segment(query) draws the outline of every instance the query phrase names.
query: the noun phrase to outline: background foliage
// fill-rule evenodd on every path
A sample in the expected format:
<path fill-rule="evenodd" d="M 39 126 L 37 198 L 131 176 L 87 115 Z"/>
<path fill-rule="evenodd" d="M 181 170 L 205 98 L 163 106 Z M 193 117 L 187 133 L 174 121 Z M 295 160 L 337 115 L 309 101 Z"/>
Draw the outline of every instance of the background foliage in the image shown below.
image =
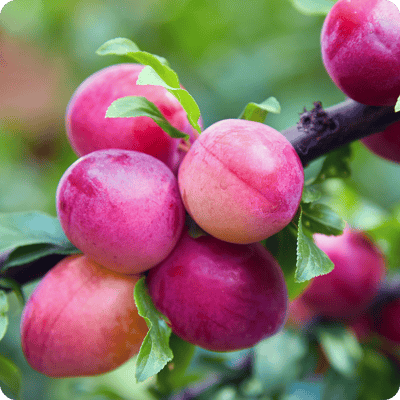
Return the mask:
<path fill-rule="evenodd" d="M 77 158 L 67 142 L 64 125 L 64 113 L 69 99 L 77 86 L 89 75 L 101 68 L 127 59 L 115 57 L 99 57 L 94 52 L 103 42 L 115 37 L 126 37 L 135 41 L 141 49 L 167 58 L 183 84 L 199 103 L 205 127 L 221 119 L 238 117 L 248 102 L 259 103 L 271 96 L 276 97 L 283 108 L 280 114 L 269 114 L 266 122 L 280 131 L 296 123 L 304 107 L 311 108 L 314 101 L 320 100 L 325 108 L 344 100 L 344 95 L 334 86 L 322 65 L 319 38 L 324 14 L 312 14 L 314 6 L 329 8 L 335 1 L 257 0 L 249 2 L 235 2 L 231 0 L 177 0 L 173 2 L 158 0 L 63 1 L 59 0 L 14 0 L 5 6 L 0 15 L 0 212 L 40 210 L 55 215 L 55 192 L 58 181 L 65 170 Z M 396 251 L 400 236 L 400 167 L 372 155 L 359 143 L 353 144 L 352 175 L 347 181 L 331 180 L 325 184 L 323 200 L 354 226 L 368 230 L 376 239 L 389 258 L 390 267 L 394 270 L 400 265 L 400 255 Z M 133 363 L 128 363 L 116 371 L 97 378 L 52 380 L 34 372 L 27 364 L 20 349 L 19 326 L 21 307 L 13 294 L 9 302 L 9 329 L 0 344 L 0 353 L 12 360 L 23 370 L 22 399 L 152 399 L 143 388 L 152 382 L 136 385 L 131 380 Z M 201 351 L 196 359 L 198 368 L 212 368 L 211 379 L 215 374 L 212 356 Z M 312 357 L 312 352 L 299 342 L 291 356 L 303 359 L 303 353 Z M 243 353 L 217 356 L 234 365 L 244 358 Z M 291 388 L 292 398 L 307 399 L 304 394 L 308 389 L 301 386 Z M 221 387 L 220 399 L 235 398 L 235 388 Z M 257 381 L 249 382 L 249 392 L 257 390 Z M 36 284 L 31 284 L 24 292 L 28 296 Z M 294 4 L 300 7 L 307 14 L 301 14 Z M 322 391 L 316 383 L 313 390 Z M 292 397 L 301 392 L 303 397 Z"/>

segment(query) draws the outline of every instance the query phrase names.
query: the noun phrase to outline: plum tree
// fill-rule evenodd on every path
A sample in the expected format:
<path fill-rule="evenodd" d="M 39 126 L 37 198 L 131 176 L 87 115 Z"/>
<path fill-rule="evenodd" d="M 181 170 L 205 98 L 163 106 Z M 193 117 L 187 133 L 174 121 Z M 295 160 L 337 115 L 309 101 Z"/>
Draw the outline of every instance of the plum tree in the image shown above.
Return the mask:
<path fill-rule="evenodd" d="M 156 105 L 168 121 L 176 128 L 191 136 L 191 142 L 195 141 L 196 133 L 189 123 L 185 111 L 176 98 L 164 88 L 159 86 L 137 85 L 136 82 L 139 74 L 145 66 L 138 64 L 127 63 L 114 65 L 98 71 L 86 79 L 77 89 L 70 100 L 66 113 L 66 131 L 72 146 L 78 155 L 82 156 L 96 150 L 114 148 L 139 151 L 152 155 L 165 163 L 175 172 L 186 153 L 178 148 L 183 139 L 173 139 L 165 132 L 149 117 L 121 118 L 105 118 L 106 110 L 116 99 L 127 96 L 143 96 Z"/>
<path fill-rule="evenodd" d="M 105 373 L 118 367 L 138 352 L 148 329 L 145 320 L 139 316 L 133 297 L 133 290 L 140 276 L 136 275 L 125 276 L 106 269 L 91 261 L 85 255 L 73 255 L 65 258 L 46 274 L 32 294 L 24 308 L 21 320 L 21 338 L 23 352 L 29 364 L 36 370 L 48 376 L 55 377 L 87 376 Z"/>
<path fill-rule="evenodd" d="M 181 164 L 178 174 L 178 182 L 185 208 L 201 228 L 216 238 L 232 243 L 245 244 L 260 241 L 280 231 L 291 221 L 300 203 L 304 181 L 304 172 L 299 158 L 292 146 L 284 136 L 274 129 L 258 122 L 228 119 L 220 121 L 208 127 L 194 143 Z"/>
<path fill-rule="evenodd" d="M 180 196 L 176 178 L 166 165 L 152 156 L 134 151 L 114 149 L 96 151 L 82 157 L 70 166 L 60 180 L 56 194 L 57 213 L 62 227 L 69 240 L 90 258 L 100 264 L 117 272 L 132 274 L 141 272 L 156 265 L 166 257 L 178 241 L 184 224 L 185 212 Z"/>
<path fill-rule="evenodd" d="M 394 105 L 400 93 L 400 10 L 393 0 L 339 0 L 332 8 L 325 19 L 321 34 L 321 42 L 322 58 L 327 71 L 334 82 L 347 96 L 361 103 L 375 106 Z"/>
<path fill-rule="evenodd" d="M 182 237 L 168 258 L 148 272 L 147 281 L 150 295 L 155 305 L 169 320 L 173 332 L 184 340 L 209 350 L 218 351 L 231 351 L 251 347 L 261 340 L 276 333 L 284 324 L 287 310 L 287 293 L 286 284 L 280 266 L 268 251 L 260 244 L 240 245 L 224 242 L 210 236 L 193 239 L 184 231 Z"/>
<path fill-rule="evenodd" d="M 314 234 L 315 244 L 324 251 L 335 265 L 334 269 L 330 273 L 314 278 L 310 284 L 302 294 L 301 298 L 307 306 L 322 316 L 336 318 L 352 318 L 362 313 L 368 306 L 377 293 L 385 274 L 385 260 L 382 254 L 374 244 L 361 232 L 351 230 L 347 225 L 342 236 L 327 236 L 319 234 Z"/>
<path fill-rule="evenodd" d="M 361 140 L 364 145 L 371 151 L 375 154 L 387 160 L 395 162 L 400 163 L 400 122 L 396 122 L 388 127 L 382 132 L 377 133 L 366 137 Z"/>

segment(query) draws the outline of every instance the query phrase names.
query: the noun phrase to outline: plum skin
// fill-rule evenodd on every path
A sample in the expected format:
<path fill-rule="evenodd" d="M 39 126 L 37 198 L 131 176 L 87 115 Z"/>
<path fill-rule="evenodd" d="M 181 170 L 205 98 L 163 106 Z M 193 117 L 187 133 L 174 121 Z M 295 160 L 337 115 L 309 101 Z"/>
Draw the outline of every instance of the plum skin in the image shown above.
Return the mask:
<path fill-rule="evenodd" d="M 400 163 L 400 122 L 395 122 L 397 123 L 392 124 L 383 131 L 366 137 L 360 141 L 371 151 L 375 154 L 389 161 Z"/>
<path fill-rule="evenodd" d="M 184 340 L 208 350 L 222 352 L 238 350 L 251 347 L 261 340 L 278 332 L 285 322 L 287 309 L 287 289 L 281 268 L 269 252 L 260 244 L 240 245 L 224 242 L 210 236 L 203 236 L 194 240 L 185 231 L 176 247 L 167 259 L 149 271 L 146 279 L 151 297 L 157 309 L 169 319 L 172 331 Z"/>
<path fill-rule="evenodd" d="M 87 376 L 101 374 L 117 368 L 138 352 L 148 329 L 145 320 L 139 316 L 133 297 L 134 286 L 141 276 L 137 275 L 126 276 L 110 271 L 91 261 L 83 255 L 73 255 L 65 258 L 46 274 L 34 291 L 24 307 L 21 322 L 21 338 L 24 355 L 32 368 L 41 373 L 51 377 Z"/>
<path fill-rule="evenodd" d="M 378 318 L 376 322 L 375 328 L 378 334 L 379 334 L 391 342 L 397 345 L 400 345 L 400 298 L 397 298 L 385 304 L 381 310 L 380 310 Z"/>
<path fill-rule="evenodd" d="M 143 272 L 162 261 L 169 253 L 178 241 L 184 224 L 185 212 L 180 196 L 176 178 L 168 167 L 160 161 L 149 155 L 133 151 L 114 149 L 96 151 L 82 157 L 69 167 L 60 180 L 56 194 L 57 213 L 62 227 L 67 237 L 73 244 L 90 258 L 101 265 L 117 272 L 131 274 Z"/>
<path fill-rule="evenodd" d="M 99 70 L 82 82 L 73 95 L 67 107 L 65 119 L 67 135 L 73 148 L 78 155 L 82 156 L 96 150 L 114 148 L 139 151 L 153 156 L 165 163 L 176 173 L 179 165 L 186 153 L 178 148 L 183 139 L 173 139 L 165 132 L 149 117 L 121 118 L 105 118 L 106 111 L 113 101 L 126 96 L 142 96 L 155 104 L 170 123 L 176 128 L 190 135 L 190 141 L 193 142 L 197 136 L 197 132 L 190 125 L 186 113 L 176 98 L 163 87 L 147 85 L 136 85 L 137 79 L 144 65 L 128 63 L 115 65 Z"/>
<path fill-rule="evenodd" d="M 324 22 L 321 34 L 321 46 L 323 62 L 328 73 L 334 82 L 347 96 L 361 103 L 374 106 L 395 105 L 400 92 L 400 12 L 398 8 L 391 0 L 339 0 L 331 9 Z"/>
<path fill-rule="evenodd" d="M 330 318 L 353 318 L 362 314 L 367 308 L 378 292 L 386 271 L 384 256 L 378 249 L 362 232 L 354 231 L 347 226 L 342 236 L 327 236 L 319 234 L 313 235 L 316 245 L 327 254 L 335 266 L 332 272 L 325 275 L 315 277 L 300 297 L 310 309 L 322 316 Z"/>
<path fill-rule="evenodd" d="M 300 204 L 304 181 L 304 172 L 299 157 L 288 140 L 276 130 L 266 125 L 251 121 L 229 119 L 220 121 L 208 127 L 194 143 L 181 164 L 178 174 L 178 182 L 185 208 L 201 228 L 214 237 L 231 243 L 246 244 L 261 241 L 283 229 L 293 218 Z"/>

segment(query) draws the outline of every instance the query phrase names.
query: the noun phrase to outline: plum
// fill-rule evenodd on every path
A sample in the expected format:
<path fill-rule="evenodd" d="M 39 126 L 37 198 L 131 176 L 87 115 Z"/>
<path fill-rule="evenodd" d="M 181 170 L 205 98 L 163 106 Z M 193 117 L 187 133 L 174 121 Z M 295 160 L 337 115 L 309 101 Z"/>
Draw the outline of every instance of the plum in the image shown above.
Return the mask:
<path fill-rule="evenodd" d="M 94 261 L 117 272 L 132 274 L 147 270 L 162 261 L 171 251 L 179 239 L 185 221 L 185 213 L 176 178 L 166 165 L 152 156 L 134 151 L 114 149 L 96 151 L 82 157 L 70 166 L 60 180 L 56 194 L 57 213 L 62 227 L 69 240 L 79 249 Z"/>
<path fill-rule="evenodd" d="M 389 161 L 400 163 L 400 122 L 396 122 L 388 127 L 382 132 L 377 133 L 366 137 L 360 141 L 371 151 L 375 154 Z"/>
<path fill-rule="evenodd" d="M 28 300 L 23 311 L 21 321 L 21 338 L 23 352 L 29 364 L 37 371 L 51 377 L 64 377 L 96 375 L 110 371 L 120 366 L 139 351 L 142 342 L 148 330 L 145 320 L 139 316 L 133 297 L 134 286 L 141 276 L 137 275 L 125 276 L 104 268 L 90 260 L 85 255 L 72 255 L 63 259 L 45 275 Z"/>
<path fill-rule="evenodd" d="M 334 318 L 353 318 L 363 313 L 377 294 L 386 272 L 384 257 L 377 247 L 361 232 L 352 230 L 347 225 L 342 236 L 327 236 L 319 234 L 314 235 L 315 242 L 320 249 L 324 251 L 334 264 L 334 269 L 328 274 L 316 277 L 300 296 L 303 302 L 311 309 L 322 316 Z"/>
<path fill-rule="evenodd" d="M 211 236 L 203 236 L 193 240 L 185 230 L 182 237 L 173 251 L 164 261 L 149 271 L 146 279 L 151 297 L 157 309 L 168 318 L 173 332 L 184 340 L 208 350 L 223 352 L 247 348 L 279 331 L 285 322 L 288 298 L 286 285 L 281 268 L 271 254 L 259 243 L 244 245 L 233 244 L 221 241 Z"/>
<path fill-rule="evenodd" d="M 323 62 L 328 73 L 334 82 L 347 96 L 361 103 L 374 106 L 395 105 L 400 92 L 400 10 L 393 0 L 339 0 L 331 9 L 324 22 L 321 34 L 321 46 Z"/>
<path fill-rule="evenodd" d="M 282 230 L 293 218 L 298 208 L 301 198 L 304 181 L 304 172 L 299 157 L 290 143 L 283 135 L 274 129 L 261 123 L 250 121 L 229 119 L 220 121 L 208 127 L 194 143 L 182 162 L 178 174 L 178 182 L 185 208 L 201 228 L 211 235 L 224 241 L 240 244 L 254 243 L 265 239 Z"/>
<path fill-rule="evenodd" d="M 173 139 L 165 132 L 149 117 L 121 118 L 105 118 L 106 111 L 113 101 L 119 98 L 127 96 L 141 96 L 152 102 L 157 106 L 168 121 L 176 128 L 190 135 L 192 143 L 197 136 L 197 132 L 191 127 L 185 111 L 176 98 L 163 87 L 147 85 L 136 85 L 137 78 L 144 66 L 139 64 L 126 63 L 114 65 L 103 69 L 90 76 L 77 88 L 68 105 L 65 118 L 67 135 L 74 150 L 80 157 L 96 150 L 114 148 L 139 151 L 153 156 L 164 162 L 176 173 L 179 165 L 185 154 L 178 146 L 184 139 Z"/>
<path fill-rule="evenodd" d="M 387 339 L 391 342 L 398 345 L 400 344 L 400 298 L 396 298 L 391 301 L 386 303 L 382 309 L 380 310 L 378 318 L 375 326 L 377 333 L 381 335 Z"/>

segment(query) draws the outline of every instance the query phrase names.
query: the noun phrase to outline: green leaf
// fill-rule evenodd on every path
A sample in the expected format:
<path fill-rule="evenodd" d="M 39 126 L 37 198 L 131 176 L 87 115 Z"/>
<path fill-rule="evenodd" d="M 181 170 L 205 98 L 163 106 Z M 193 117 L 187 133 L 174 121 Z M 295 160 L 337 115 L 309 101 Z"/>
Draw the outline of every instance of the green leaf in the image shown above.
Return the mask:
<path fill-rule="evenodd" d="M 190 123 L 200 134 L 201 128 L 198 122 L 200 115 L 199 107 L 193 98 L 186 90 L 181 88 L 177 74 L 169 67 L 167 61 L 163 58 L 140 50 L 136 44 L 130 40 L 125 38 L 115 38 L 104 43 L 96 52 L 99 55 L 125 55 L 146 66 L 140 73 L 136 83 L 139 85 L 153 85 L 165 87 L 168 91 L 176 97 L 186 112 Z"/>
<path fill-rule="evenodd" d="M 355 336 L 343 325 L 337 322 L 330 324 L 322 324 L 316 328 L 316 335 L 329 361 L 330 365 L 347 378 L 351 378 L 355 376 L 358 366 L 363 355 L 362 349 Z"/>
<path fill-rule="evenodd" d="M 318 203 L 313 203 L 309 204 L 302 204 L 303 218 L 303 224 L 307 229 L 313 233 L 321 233 L 325 235 L 342 235 L 345 227 L 345 221 L 334 211 L 328 206 L 324 204 Z"/>
<path fill-rule="evenodd" d="M 280 266 L 284 274 L 285 280 L 287 286 L 289 299 L 292 300 L 299 296 L 309 284 L 309 282 L 304 282 L 300 283 L 295 280 L 297 253 L 297 232 L 289 226 L 288 226 L 279 232 L 266 240 L 262 243 L 272 254 Z"/>
<path fill-rule="evenodd" d="M 7 294 L 2 290 L 0 290 L 0 340 L 3 339 L 8 327 L 8 313 L 9 307 L 8 303 Z"/>
<path fill-rule="evenodd" d="M 327 15 L 330 10 L 336 1 L 337 0 L 290 0 L 294 7 L 301 13 L 307 15 Z"/>
<path fill-rule="evenodd" d="M 316 201 L 320 199 L 322 195 L 322 193 L 312 185 L 308 186 L 304 185 L 303 190 L 301 202 L 304 203 L 311 203 Z"/>
<path fill-rule="evenodd" d="M 161 77 L 151 66 L 146 66 L 140 73 L 137 80 L 137 85 L 150 85 L 161 86 L 165 88 L 172 94 L 176 97 L 186 112 L 189 121 L 193 128 L 195 128 L 200 134 L 201 128 L 198 122 L 200 117 L 200 112 L 199 108 L 197 104 L 191 95 L 184 89 L 179 86 L 172 86 Z"/>
<path fill-rule="evenodd" d="M 144 65 L 151 66 L 166 84 L 179 89 L 179 80 L 177 74 L 169 67 L 166 59 L 162 57 L 146 52 L 140 50 L 136 44 L 130 40 L 125 38 L 115 38 L 104 43 L 95 53 L 102 56 L 107 55 L 112 55 L 127 56 Z"/>
<path fill-rule="evenodd" d="M 298 225 L 297 248 L 297 258 L 295 278 L 296 282 L 304 282 L 318 276 L 326 274 L 332 271 L 335 266 L 325 253 L 316 246 L 312 239 L 305 234 L 302 221 L 302 211 L 300 214 Z"/>
<path fill-rule="evenodd" d="M 20 393 L 22 381 L 22 375 L 18 367 L 10 360 L 6 358 L 2 355 L 0 355 L 0 381 L 4 383 L 10 390 L 14 396 L 13 397 L 14 399 L 18 399 Z"/>
<path fill-rule="evenodd" d="M 365 348 L 359 371 L 361 378 L 361 387 L 359 400 L 378 400 L 395 398 L 396 393 L 398 393 L 400 384 L 400 372 L 396 364 L 391 360 L 375 349 L 371 348 Z"/>
<path fill-rule="evenodd" d="M 7 259 L 3 266 L 3 270 L 16 265 L 21 265 L 51 254 L 71 254 L 79 252 L 69 241 L 66 237 L 57 218 L 38 212 L 19 212 L 15 213 L 6 213 L 0 214 L 0 235 L 1 239 L 0 246 L 0 252 L 4 252 L 9 250 L 13 250 Z"/>
<path fill-rule="evenodd" d="M 21 285 L 13 279 L 10 278 L 0 277 L 0 288 L 5 288 L 12 289 L 21 305 L 24 306 L 25 304 L 25 297 L 22 291 Z"/>
<path fill-rule="evenodd" d="M 396 112 L 400 111 L 400 96 L 397 100 L 395 107 L 395 112 Z"/>
<path fill-rule="evenodd" d="M 193 345 L 181 339 L 172 333 L 169 344 L 174 356 L 173 361 L 167 364 L 157 375 L 157 384 L 159 392 L 165 395 L 168 395 L 175 391 L 187 386 L 192 383 L 200 379 L 201 375 L 195 374 L 186 375 L 186 371 L 193 357 L 196 347 Z"/>
<path fill-rule="evenodd" d="M 299 377 L 302 372 L 302 366 L 304 358 L 308 353 L 308 346 L 305 337 L 295 332 L 283 330 L 275 335 L 257 344 L 254 349 L 254 376 L 262 382 L 264 390 L 268 393 L 284 390 L 286 386 L 291 384 Z"/>
<path fill-rule="evenodd" d="M 145 276 L 136 283 L 134 291 L 134 297 L 139 315 L 145 319 L 149 329 L 140 349 L 136 362 L 136 378 L 137 382 L 141 382 L 161 371 L 168 362 L 172 360 L 173 356 L 172 350 L 169 346 L 169 339 L 171 334 L 171 330 L 165 321 L 166 318 L 156 309 L 151 299 L 146 286 Z"/>
<path fill-rule="evenodd" d="M 322 396 L 322 400 L 362 400 L 358 398 L 359 386 L 360 384 L 358 380 L 348 378 L 343 375 L 338 373 L 335 369 L 330 368 L 324 378 L 324 387 Z"/>
<path fill-rule="evenodd" d="M 157 106 L 144 97 L 138 96 L 127 96 L 116 100 L 108 107 L 106 114 L 106 118 L 119 118 L 140 117 L 142 116 L 149 117 L 167 133 L 173 138 L 183 138 L 188 141 L 189 137 L 190 136 L 180 131 L 171 125 L 159 110 Z"/>
<path fill-rule="evenodd" d="M 281 108 L 278 100 L 274 97 L 270 97 L 263 102 L 259 104 L 255 103 L 249 103 L 245 108 L 242 113 L 238 118 L 241 119 L 263 123 L 268 113 L 271 112 L 277 114 L 281 113 Z"/>
<path fill-rule="evenodd" d="M 349 177 L 351 173 L 350 166 L 351 150 L 350 146 L 345 146 L 329 153 L 325 159 L 320 170 L 318 175 L 314 181 L 313 184 L 321 183 L 327 179 L 332 178 L 337 178 L 344 179 Z"/>

